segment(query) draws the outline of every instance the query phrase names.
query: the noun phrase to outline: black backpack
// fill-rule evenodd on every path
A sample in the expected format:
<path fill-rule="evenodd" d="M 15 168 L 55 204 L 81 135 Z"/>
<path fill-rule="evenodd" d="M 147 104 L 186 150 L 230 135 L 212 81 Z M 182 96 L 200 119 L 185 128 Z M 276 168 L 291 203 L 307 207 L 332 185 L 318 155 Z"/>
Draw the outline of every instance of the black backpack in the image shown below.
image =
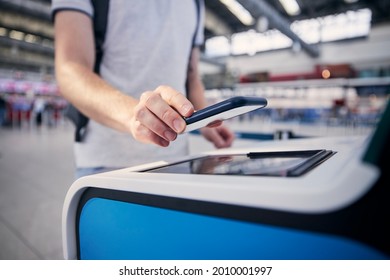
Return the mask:
<path fill-rule="evenodd" d="M 109 0 L 90 0 L 94 8 L 94 16 L 93 20 L 95 43 L 95 51 L 96 55 L 94 68 L 94 72 L 98 74 L 100 69 L 100 65 L 103 55 L 103 48 L 102 48 L 105 38 L 107 24 L 109 5 Z M 86 134 L 86 127 L 88 123 L 89 118 L 83 114 L 70 103 L 67 107 L 65 114 L 74 124 L 76 128 L 75 133 L 75 142 L 82 142 Z M 197 25 L 194 33 L 193 40 L 193 46 L 195 43 L 195 37 L 199 26 L 200 8 L 200 0 L 195 0 L 197 9 Z"/>

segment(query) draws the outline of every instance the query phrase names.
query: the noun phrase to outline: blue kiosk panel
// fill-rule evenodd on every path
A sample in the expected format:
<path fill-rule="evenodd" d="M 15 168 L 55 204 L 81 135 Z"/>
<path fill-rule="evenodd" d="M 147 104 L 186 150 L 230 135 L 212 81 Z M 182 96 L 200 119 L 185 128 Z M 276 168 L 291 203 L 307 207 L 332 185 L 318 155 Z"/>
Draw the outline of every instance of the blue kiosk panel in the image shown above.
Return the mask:
<path fill-rule="evenodd" d="M 318 259 L 322 260 L 331 259 L 387 259 L 385 255 L 373 248 L 363 243 L 347 238 L 335 235 L 274 226 L 270 225 L 187 212 L 121 201 L 99 197 L 94 197 L 85 202 L 79 213 L 78 235 L 79 241 L 79 259 L 136 259 L 140 260 L 153 259 L 164 259 L 209 260 L 216 259 L 223 260 L 234 259 L 238 260 L 261 259 L 275 260 L 280 259 Z"/>

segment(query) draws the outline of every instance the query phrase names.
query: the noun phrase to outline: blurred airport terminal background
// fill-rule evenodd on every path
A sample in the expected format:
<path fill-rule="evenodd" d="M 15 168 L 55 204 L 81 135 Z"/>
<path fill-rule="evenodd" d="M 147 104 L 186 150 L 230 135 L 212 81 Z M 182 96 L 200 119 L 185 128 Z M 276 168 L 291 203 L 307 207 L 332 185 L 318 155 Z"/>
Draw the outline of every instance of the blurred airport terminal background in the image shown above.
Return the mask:
<path fill-rule="evenodd" d="M 205 31 L 205 43 L 202 48 L 201 67 L 202 78 L 206 87 L 206 95 L 210 104 L 234 96 L 260 96 L 268 99 L 268 106 L 264 109 L 227 121 L 237 134 L 236 146 L 245 145 L 255 145 L 261 141 L 301 137 L 349 135 L 368 135 L 376 125 L 389 98 L 390 84 L 390 0 L 306 0 L 292 1 L 270 0 L 205 0 L 206 6 Z M 72 123 L 64 116 L 68 103 L 61 95 L 55 80 L 54 57 L 54 37 L 50 11 L 51 0 L 0 0 L 0 255 L 0 259 L 62 259 L 61 228 L 61 207 L 67 190 L 74 180 L 74 169 L 72 145 L 74 129 Z M 191 152 L 196 153 L 214 148 L 193 133 Z M 294 2 L 289 6 L 284 6 L 286 2 Z"/>

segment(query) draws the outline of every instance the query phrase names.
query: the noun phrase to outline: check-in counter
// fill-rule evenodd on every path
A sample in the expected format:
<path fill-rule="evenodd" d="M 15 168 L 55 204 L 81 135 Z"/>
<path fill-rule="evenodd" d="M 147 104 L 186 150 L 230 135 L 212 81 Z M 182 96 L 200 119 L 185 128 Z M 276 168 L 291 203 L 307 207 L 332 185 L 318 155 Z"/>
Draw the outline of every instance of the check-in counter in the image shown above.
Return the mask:
<path fill-rule="evenodd" d="M 65 259 L 208 259 L 362 259 L 390 259 L 390 248 L 388 240 L 389 189 L 378 179 L 382 176 L 380 168 L 362 160 L 372 141 L 371 137 L 352 136 L 350 137 L 314 138 L 259 142 L 252 146 L 243 148 L 219 150 L 178 159 L 172 162 L 159 162 L 83 177 L 73 183 L 65 199 L 63 211 L 63 244 Z"/>

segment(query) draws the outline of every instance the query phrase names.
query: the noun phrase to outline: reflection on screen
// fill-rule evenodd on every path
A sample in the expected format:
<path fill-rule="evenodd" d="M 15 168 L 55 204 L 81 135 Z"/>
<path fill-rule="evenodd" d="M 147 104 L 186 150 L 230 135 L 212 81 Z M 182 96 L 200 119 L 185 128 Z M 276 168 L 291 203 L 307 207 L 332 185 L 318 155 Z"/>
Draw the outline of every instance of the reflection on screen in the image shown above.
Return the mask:
<path fill-rule="evenodd" d="M 221 174 L 244 175 L 265 175 L 286 176 L 285 171 L 290 169 L 302 163 L 303 158 L 276 158 L 272 157 L 268 158 L 258 158 L 250 159 L 246 156 L 232 156 L 228 157 L 209 157 L 193 162 L 192 173 L 201 174 Z"/>
<path fill-rule="evenodd" d="M 280 152 L 253 153 L 236 155 L 216 155 L 203 157 L 158 168 L 146 171 L 148 172 L 163 173 L 190 174 L 202 174 L 225 175 L 270 176 L 280 176 L 284 177 L 291 176 L 300 176 L 313 168 L 331 156 L 334 152 L 326 150 L 308 150 L 304 151 Z"/>

